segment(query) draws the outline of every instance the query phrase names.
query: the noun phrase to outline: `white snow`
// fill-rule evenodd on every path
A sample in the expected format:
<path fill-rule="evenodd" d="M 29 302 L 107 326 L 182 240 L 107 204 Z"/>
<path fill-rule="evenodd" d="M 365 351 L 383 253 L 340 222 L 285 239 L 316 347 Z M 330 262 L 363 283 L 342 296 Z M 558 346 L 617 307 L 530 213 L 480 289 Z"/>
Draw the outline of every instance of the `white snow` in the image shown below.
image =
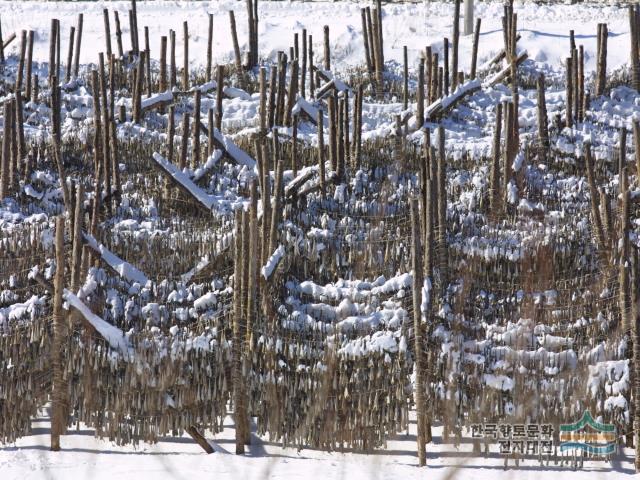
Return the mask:
<path fill-rule="evenodd" d="M 85 319 L 90 323 L 110 345 L 113 348 L 119 351 L 128 359 L 130 346 L 128 341 L 121 330 L 107 322 L 93 313 L 78 297 L 71 292 L 65 289 L 63 296 L 64 300 L 71 306 L 80 312 Z"/>
<path fill-rule="evenodd" d="M 100 253 L 103 260 L 116 272 L 125 279 L 132 283 L 138 283 L 144 286 L 149 280 L 142 272 L 128 262 L 124 261 L 101 244 L 98 243 L 96 239 L 89 234 L 83 232 L 83 236 L 86 242 L 95 250 Z"/>
<path fill-rule="evenodd" d="M 285 253 L 284 245 L 279 245 L 276 249 L 270 256 L 265 265 L 261 267 L 261 273 L 265 280 L 269 279 L 278 265 Z"/>

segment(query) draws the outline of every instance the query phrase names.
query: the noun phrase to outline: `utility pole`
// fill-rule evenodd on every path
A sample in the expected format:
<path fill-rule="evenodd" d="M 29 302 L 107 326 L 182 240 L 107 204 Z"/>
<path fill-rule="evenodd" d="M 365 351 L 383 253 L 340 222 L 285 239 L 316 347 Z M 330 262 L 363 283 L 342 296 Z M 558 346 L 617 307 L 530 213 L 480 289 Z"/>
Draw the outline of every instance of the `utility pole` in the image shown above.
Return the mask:
<path fill-rule="evenodd" d="M 464 0 L 464 35 L 469 35 L 473 34 L 473 23 L 474 11 L 474 0 Z"/>

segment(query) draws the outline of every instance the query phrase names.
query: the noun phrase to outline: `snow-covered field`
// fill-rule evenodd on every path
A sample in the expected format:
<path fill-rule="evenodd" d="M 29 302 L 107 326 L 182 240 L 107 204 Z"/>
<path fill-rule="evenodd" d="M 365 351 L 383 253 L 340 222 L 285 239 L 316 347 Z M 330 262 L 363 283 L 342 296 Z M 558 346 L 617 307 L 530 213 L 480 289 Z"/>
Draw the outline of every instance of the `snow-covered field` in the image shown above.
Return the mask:
<path fill-rule="evenodd" d="M 488 214 L 485 206 L 498 105 L 514 100 L 508 82 L 492 84 L 488 63 L 503 47 L 502 2 L 476 2 L 476 16 L 482 18 L 478 60 L 480 79 L 464 83 L 465 100 L 444 96 L 455 107 L 430 127 L 432 147 L 438 148 L 438 126 L 443 127 L 446 157 L 444 221 L 449 221 L 450 287 L 424 282 L 422 313 L 434 321 L 429 340 L 438 379 L 431 386 L 435 410 L 452 411 L 458 398 L 462 417 L 471 418 L 480 400 L 473 388 L 486 389 L 491 406 L 500 405 L 500 415 L 525 417 L 533 397 L 537 416 L 562 410 L 561 421 L 573 421 L 589 405 L 601 419 L 631 426 L 629 340 L 619 326 L 617 265 L 601 266 L 590 221 L 590 187 L 582 167 L 586 143 L 592 144 L 602 201 L 618 212 L 620 178 L 614 167 L 622 128 L 628 130 L 624 162 L 629 163 L 630 199 L 640 198 L 640 164 L 632 135 L 634 121 L 640 120 L 640 96 L 626 85 L 614 84 L 602 98 L 592 98 L 584 120 L 564 129 L 560 119 L 566 115 L 565 59 L 570 55 L 569 28 L 574 30 L 576 44 L 584 46 L 585 82 L 593 85 L 598 23 L 609 25 L 607 71 L 616 79 L 627 78 L 630 38 L 627 7 L 595 4 L 557 5 L 517 2 L 518 52 L 528 51 L 528 59 L 519 69 L 525 84 L 518 96 L 519 143 L 505 191 L 505 222 Z M 230 353 L 230 342 L 219 322 L 231 310 L 233 210 L 249 205 L 247 181 L 255 178 L 264 159 L 247 139 L 258 132 L 260 105 L 253 71 L 251 89 L 227 84 L 223 101 L 211 83 L 200 85 L 202 125 L 214 131 L 206 116 L 219 100 L 224 112 L 220 129 L 210 135 L 217 146 L 182 170 L 175 165 L 182 136 L 180 122 L 197 108 L 191 93 L 156 92 L 142 104 L 177 100 L 174 165 L 167 159 L 167 109 L 151 111 L 138 124 L 132 120 L 132 93 L 120 87 L 115 104 L 127 113 L 113 128 L 125 154 L 115 160 L 124 179 L 120 200 L 96 220 L 96 237 L 84 236 L 100 266 L 90 267 L 76 292 L 65 291 L 64 300 L 83 315 L 110 346 L 111 360 L 122 368 L 141 361 L 131 336 L 163 346 L 157 368 L 169 350 L 182 368 L 166 389 L 153 397 L 165 409 L 190 408 L 181 375 L 192 374 L 185 362 L 201 352 L 213 363 L 195 374 L 210 388 L 227 379 L 214 362 Z M 263 246 L 256 272 L 262 287 L 282 265 L 303 259 L 312 271 L 306 278 L 280 278 L 282 297 L 272 314 L 286 345 L 256 329 L 253 349 L 276 350 L 278 362 L 254 363 L 255 397 L 286 377 L 297 386 L 324 378 L 326 349 L 353 365 L 371 355 L 368 366 L 402 376 L 392 386 L 407 409 L 406 386 L 415 381 L 406 343 L 414 340 L 404 327 L 413 315 L 408 199 L 422 189 L 419 169 L 398 165 L 419 157 L 423 133 L 414 116 L 414 96 L 404 111 L 400 94 L 378 99 L 367 89 L 362 107 L 362 141 L 382 141 L 382 166 L 371 147 L 361 168 L 349 165 L 348 178 L 329 183 L 327 199 L 315 190 L 301 200 L 301 213 L 288 204 L 269 251 Z M 588 461 L 576 472 L 572 464 L 528 458 L 508 465 L 494 447 L 489 454 L 473 453 L 470 432 L 463 426 L 460 445 L 444 442 L 441 422 L 434 422 L 433 441 L 427 445 L 427 468 L 417 468 L 415 411 L 411 408 L 408 432 L 396 434 L 372 453 L 286 448 L 255 431 L 246 455 L 234 455 L 236 431 L 228 415 L 221 432 L 203 431 L 217 453 L 208 456 L 187 436 L 161 438 L 158 443 L 120 446 L 96 436 L 84 422 L 61 438 L 62 452 L 50 452 L 49 410 L 41 407 L 30 434 L 0 447 L 0 480 L 89 478 L 110 479 L 213 478 L 474 479 L 615 479 L 634 474 L 634 449 L 620 447 L 610 462 Z M 64 213 L 63 194 L 50 150 L 36 144 L 51 133 L 47 67 L 52 17 L 60 20 L 63 65 L 69 30 L 84 13 L 80 72 L 88 73 L 105 47 L 103 8 L 120 11 L 125 47 L 129 48 L 128 1 L 102 2 L 0 1 L 2 36 L 28 29 L 35 31 L 33 57 L 42 84 L 40 98 L 26 103 L 25 135 L 34 145 L 36 170 L 21 178 L 9 199 L 0 199 L 0 261 L 16 272 L 0 276 L 0 335 L 14 335 L 13 328 L 29 327 L 47 310 L 51 295 L 34 277 L 52 281 L 55 270 L 53 246 L 54 216 Z M 369 2 L 259 2 L 259 62 L 271 66 L 303 28 L 314 38 L 316 66 L 322 63 L 323 25 L 330 25 L 332 73 L 345 82 L 365 58 L 360 9 Z M 192 77 L 206 65 L 208 13 L 214 13 L 213 63 L 234 63 L 228 11 L 234 8 L 241 51 L 248 50 L 245 2 L 225 0 L 213 2 L 138 1 L 138 28 L 148 26 L 154 82 L 162 35 L 177 31 L 176 63 L 182 67 L 182 22 L 189 21 L 189 58 Z M 387 81 L 402 79 L 403 45 L 408 47 L 410 90 L 416 90 L 417 66 L 426 46 L 443 56 L 443 37 L 452 38 L 452 3 L 386 3 L 383 13 L 384 52 Z M 94 92 L 86 77 L 64 86 L 62 136 L 73 181 L 84 182 L 87 212 L 97 198 L 89 166 L 94 119 Z M 281 172 L 283 191 L 315 187 L 321 166 L 314 163 L 318 134 L 314 123 L 302 117 L 296 131 L 299 153 L 309 164 L 289 168 L 291 127 L 279 126 L 285 162 Z M 532 78 L 544 72 L 553 161 L 536 158 L 538 99 Z M 544 258 L 553 255 L 552 274 L 516 290 L 513 282 L 524 282 L 519 260 Z M 367 390 L 346 392 L 347 402 L 359 397 L 379 401 L 375 380 L 365 375 Z M 4 55 L 11 57 L 2 75 L 12 84 L 20 41 L 15 39 Z M 472 36 L 460 36 L 460 69 L 470 71 Z M 638 214 L 632 205 L 629 242 L 640 247 Z M 277 399 L 284 404 L 288 394 L 310 411 L 315 405 L 292 389 Z M 126 374 L 153 390 L 154 380 L 132 368 Z M 485 284 L 468 284 L 466 274 L 484 278 L 488 266 L 498 265 Z M 258 415 L 273 420 L 273 404 L 255 402 Z M 617 241 L 616 216 L 606 228 L 611 252 Z M 325 104 L 308 98 L 296 105 L 314 113 Z M 396 116 L 407 114 L 407 136 L 396 133 Z M 170 178 L 192 197 L 167 194 Z M 77 332 L 70 352 L 85 361 L 90 355 L 72 350 L 86 340 Z M 327 416 L 337 409 L 339 392 L 326 400 Z M 286 437 L 292 444 L 305 439 L 302 426 Z M 278 172 L 272 163 L 262 181 L 277 182 Z M 22 232 L 32 236 L 15 257 Z M 336 244 L 348 252 L 344 259 L 335 254 Z M 392 405 L 391 386 L 381 392 Z M 261 428 L 277 430 L 279 418 Z M 89 397 L 78 380 L 72 387 Z M 10 356 L 5 371 L 17 369 Z M 204 206 L 205 220 L 193 213 Z M 314 420 L 323 421 L 324 404 Z M 382 407 L 381 419 L 394 417 Z M 100 374 L 112 374 L 103 362 Z M 229 399 L 226 383 L 221 403 Z M 310 396 L 323 398 L 317 387 Z M 466 307 L 478 317 L 465 317 Z"/>
<path fill-rule="evenodd" d="M 606 22 L 609 27 L 609 64 L 613 69 L 628 61 L 629 25 L 625 7 L 593 4 L 567 5 L 537 5 L 533 2 L 516 2 L 515 11 L 518 16 L 518 32 L 523 36 L 519 43 L 537 61 L 558 68 L 567 56 L 569 28 L 575 30 L 577 42 L 585 46 L 587 71 L 595 69 L 596 34 L 598 22 Z M 363 64 L 364 58 L 360 10 L 368 2 L 319 2 L 265 1 L 259 3 L 259 40 L 260 56 L 274 60 L 278 50 L 288 51 L 294 34 L 304 29 L 321 45 L 324 25 L 329 25 L 332 57 L 338 68 Z M 227 11 L 235 10 L 240 46 L 243 51 L 247 45 L 246 4 L 233 0 L 187 2 L 189 1 L 138 1 L 139 27 L 149 26 L 151 54 L 157 60 L 160 47 L 160 36 L 173 29 L 181 43 L 183 21 L 189 21 L 191 61 L 197 65 L 204 65 L 208 27 L 207 13 L 214 13 L 214 61 L 230 62 L 234 58 Z M 50 20 L 55 17 L 61 21 L 63 39 L 68 34 L 69 28 L 76 25 L 78 12 L 84 12 L 82 63 L 97 63 L 97 53 L 105 48 L 102 8 L 121 11 L 123 38 L 128 42 L 128 26 L 126 15 L 131 3 L 126 1 L 62 2 L 25 1 L 0 1 L 3 30 L 5 34 L 23 29 L 35 31 L 34 59 L 44 61 L 48 59 Z M 441 49 L 443 36 L 451 38 L 453 5 L 431 1 L 418 3 L 399 3 L 383 4 L 383 29 L 385 41 L 385 59 L 402 63 L 404 45 L 408 46 L 410 64 L 415 67 L 420 52 L 429 44 Z M 481 40 L 479 44 L 479 66 L 502 48 L 502 2 L 476 2 L 476 16 L 482 18 Z M 468 70 L 471 54 L 472 36 L 461 36 L 460 50 L 461 66 Z M 176 48 L 177 64 L 182 65 L 182 48 Z M 317 47 L 316 58 L 322 59 L 322 49 Z M 18 42 L 13 41 L 12 49 L 18 49 Z"/>
<path fill-rule="evenodd" d="M 517 468 L 510 459 L 509 468 L 505 469 L 503 457 L 494 452 L 488 455 L 471 454 L 471 444 L 463 442 L 459 448 L 441 444 L 440 428 L 434 428 L 434 443 L 428 446 L 428 466 L 423 468 L 418 468 L 415 450 L 415 423 L 411 422 L 408 434 L 401 434 L 390 440 L 385 449 L 373 454 L 328 452 L 307 449 L 299 451 L 291 448 L 285 449 L 253 434 L 253 443 L 245 456 L 233 455 L 234 433 L 232 419 L 227 419 L 224 432 L 208 438 L 217 453 L 207 455 L 188 437 L 166 438 L 154 445 L 143 445 L 138 449 L 119 447 L 112 443 L 94 439 L 92 430 L 69 431 L 62 439 L 62 451 L 55 453 L 49 451 L 49 423 L 46 418 L 34 423 L 34 434 L 20 440 L 13 446 L 0 449 L 0 472 L 3 480 L 57 479 L 62 480 L 70 478 L 140 480 L 178 479 L 183 480 L 216 478 L 221 480 L 260 479 L 302 480 L 306 479 L 369 480 L 427 479 L 438 480 L 537 480 L 541 478 L 553 478 L 559 480 L 595 479 L 610 480 L 633 476 L 633 449 L 626 449 L 611 462 L 585 462 L 584 468 L 575 472 L 569 464 L 551 464 L 542 466 L 537 460 L 521 460 Z"/>

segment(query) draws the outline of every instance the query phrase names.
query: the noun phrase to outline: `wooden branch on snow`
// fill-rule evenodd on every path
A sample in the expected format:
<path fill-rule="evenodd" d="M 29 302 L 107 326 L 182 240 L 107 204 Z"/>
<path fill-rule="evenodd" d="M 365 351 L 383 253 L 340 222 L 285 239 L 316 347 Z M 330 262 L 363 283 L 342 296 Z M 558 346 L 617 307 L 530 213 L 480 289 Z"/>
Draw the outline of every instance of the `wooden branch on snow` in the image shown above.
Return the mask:
<path fill-rule="evenodd" d="M 194 187 L 204 193 L 188 179 L 190 184 L 185 183 L 185 178 L 179 175 L 176 175 L 177 168 L 168 162 L 158 154 L 153 156 L 154 161 L 153 165 L 157 166 L 162 173 L 166 176 L 168 180 L 176 186 L 189 197 L 193 199 L 198 206 L 209 213 L 211 212 L 211 205 L 203 200 L 202 196 L 197 195 L 194 191 Z"/>
<path fill-rule="evenodd" d="M 6 49 L 12 42 L 16 37 L 15 31 L 5 40 L 3 45 L 3 49 Z"/>
<path fill-rule="evenodd" d="M 186 429 L 186 433 L 188 433 L 197 444 L 208 454 L 216 453 L 211 445 L 206 439 L 197 429 L 193 424 Z"/>
<path fill-rule="evenodd" d="M 492 87 L 504 80 L 509 78 L 511 71 L 511 65 L 509 64 L 499 72 L 484 82 L 483 86 Z M 526 50 L 518 56 L 516 60 L 516 66 L 518 66 L 524 62 L 528 57 Z"/>
<path fill-rule="evenodd" d="M 213 135 L 209 137 L 209 129 L 201 123 L 200 125 L 200 129 L 207 137 L 211 138 L 216 148 L 222 150 L 225 155 L 233 160 L 240 165 L 244 165 L 251 169 L 256 166 L 255 160 L 243 150 L 236 145 L 228 136 L 224 136 L 218 129 L 214 128 Z"/>
<path fill-rule="evenodd" d="M 447 96 L 440 98 L 428 106 L 425 110 L 425 121 L 428 121 L 452 108 L 465 97 L 480 89 L 482 85 L 478 80 L 472 80 L 461 85 L 454 92 Z"/>
<path fill-rule="evenodd" d="M 123 279 L 131 283 L 138 283 L 143 286 L 147 284 L 148 280 L 145 274 L 129 263 L 117 256 L 103 245 L 98 243 L 96 239 L 90 235 L 83 233 L 82 236 L 82 242 L 93 250 L 108 267 Z"/>
<path fill-rule="evenodd" d="M 297 196 L 299 189 L 313 176 L 315 172 L 318 168 L 317 166 L 312 166 L 302 172 L 287 185 L 285 189 L 285 197 Z"/>

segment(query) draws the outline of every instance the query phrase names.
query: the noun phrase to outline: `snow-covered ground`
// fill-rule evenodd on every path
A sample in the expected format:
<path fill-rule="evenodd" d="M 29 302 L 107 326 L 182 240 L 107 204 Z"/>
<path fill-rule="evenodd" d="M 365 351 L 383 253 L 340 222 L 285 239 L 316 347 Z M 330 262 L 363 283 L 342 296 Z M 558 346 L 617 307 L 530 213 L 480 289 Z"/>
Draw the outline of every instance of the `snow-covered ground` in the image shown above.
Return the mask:
<path fill-rule="evenodd" d="M 629 26 L 626 7 L 591 4 L 581 5 L 537 5 L 533 2 L 516 1 L 514 10 L 518 16 L 518 30 L 522 37 L 518 46 L 528 50 L 530 58 L 559 67 L 569 53 L 569 29 L 574 29 L 577 43 L 585 46 L 585 71 L 595 69 L 597 23 L 606 22 L 609 28 L 608 65 L 611 70 L 629 60 Z M 293 42 L 293 34 L 306 28 L 314 40 L 316 60 L 322 58 L 323 25 L 329 25 L 333 66 L 340 67 L 364 64 L 364 50 L 360 9 L 372 2 L 317 2 L 261 1 L 259 5 L 259 48 L 261 57 L 275 58 L 279 50 L 287 51 Z M 177 41 L 176 56 L 178 65 L 182 65 L 183 22 L 188 20 L 190 40 L 190 62 L 201 65 L 205 62 L 209 12 L 214 14 L 214 61 L 231 62 L 233 54 L 228 11 L 234 9 L 241 51 L 246 51 L 248 41 L 245 3 L 234 0 L 207 2 L 169 1 L 137 1 L 140 35 L 143 43 L 143 27 L 148 25 L 152 57 L 159 58 L 160 37 L 174 29 Z M 83 36 L 80 62 L 97 63 L 99 51 L 105 51 L 103 8 L 119 11 L 125 47 L 130 44 L 127 14 L 130 5 L 128 1 L 61 2 L 14 1 L 0 1 L 3 35 L 30 29 L 35 31 L 34 59 L 47 62 L 51 17 L 61 21 L 63 50 L 67 44 L 70 27 L 76 25 L 78 12 L 84 12 Z M 428 45 L 441 50 L 443 37 L 452 38 L 452 21 L 453 3 L 430 2 L 383 5 L 384 59 L 402 62 L 403 46 L 408 45 L 410 63 L 415 65 L 419 54 Z M 479 66 L 503 47 L 501 17 L 503 13 L 502 2 L 476 2 L 476 17 L 482 18 L 481 39 L 479 45 Z M 460 36 L 460 64 L 467 72 L 471 56 L 472 36 Z M 114 21 L 111 13 L 111 31 L 114 36 Z M 14 41 L 11 48 L 17 50 L 20 42 Z"/>
<path fill-rule="evenodd" d="M 255 435 L 247 456 L 234 456 L 234 428 L 229 418 L 222 434 L 205 433 L 218 452 L 208 456 L 189 438 L 164 438 L 158 444 L 120 447 L 108 441 L 95 439 L 90 428 L 70 431 L 61 440 L 63 452 L 49 452 L 49 425 L 45 411 L 42 417 L 33 423 L 34 433 L 0 449 L 0 479 L 51 478 L 107 478 L 111 479 L 208 478 L 343 478 L 348 479 L 403 478 L 464 479 L 515 478 L 522 479 L 555 476 L 560 480 L 568 478 L 617 478 L 634 473 L 631 448 L 614 455 L 612 464 L 601 462 L 586 463 L 584 470 L 573 472 L 570 465 L 540 464 L 537 459 L 523 460 L 518 468 L 504 469 L 504 458 L 493 449 L 490 455 L 470 455 L 471 445 L 467 431 L 460 447 L 442 443 L 441 427 L 434 427 L 434 443 L 428 445 L 428 467 L 417 469 L 415 421 L 410 424 L 409 434 L 394 437 L 384 448 L 372 454 L 332 453 L 310 450 L 286 449 Z M 518 2 L 515 9 L 518 16 L 519 49 L 526 49 L 536 69 L 562 79 L 563 63 L 569 51 L 569 29 L 574 28 L 576 42 L 585 47 L 585 71 L 595 70 L 597 23 L 609 24 L 608 67 L 609 72 L 629 62 L 629 25 L 626 7 L 595 5 L 540 5 Z M 364 64 L 360 8 L 370 3 L 342 2 L 263 2 L 260 6 L 259 56 L 274 60 L 279 50 L 288 50 L 295 33 L 305 28 L 313 36 L 317 62 L 322 61 L 322 25 L 331 25 L 332 69 L 339 75 L 349 67 Z M 208 19 L 206 13 L 214 13 L 214 63 L 231 61 L 233 54 L 227 10 L 235 9 L 241 50 L 247 50 L 246 8 L 244 2 L 225 0 L 218 2 L 138 2 L 139 29 L 149 26 L 152 57 L 159 58 L 160 35 L 167 35 L 170 29 L 177 31 L 177 63 L 182 64 L 182 21 L 189 21 L 191 66 L 195 67 L 205 64 Z M 61 20 L 63 51 L 67 45 L 69 28 L 76 24 L 78 12 L 85 14 L 80 61 L 85 64 L 96 62 L 98 53 L 105 49 L 102 8 L 120 11 L 125 49 L 130 43 L 126 13 L 130 2 L 62 2 L 0 1 L 0 19 L 4 36 L 23 30 L 35 30 L 34 60 L 47 62 L 51 17 Z M 385 4 L 383 24 L 387 69 L 399 71 L 403 44 L 408 46 L 412 77 L 420 52 L 429 45 L 442 54 L 442 37 L 451 37 L 452 3 Z M 483 157 L 490 151 L 496 103 L 511 93 L 502 85 L 476 93 L 453 113 L 456 118 L 443 120 L 447 133 L 447 150 Z M 610 99 L 596 99 L 589 125 L 598 123 L 621 126 L 640 114 L 636 93 L 625 87 L 615 88 Z M 476 15 L 482 18 L 479 65 L 492 58 L 502 47 L 501 2 L 477 3 Z M 587 136 L 598 135 L 593 148 L 598 159 L 608 154 L 618 141 L 614 133 L 601 126 L 571 131 L 552 140 L 555 148 L 579 149 Z M 401 112 L 401 103 L 379 104 L 367 101 L 363 107 L 364 139 L 388 134 L 394 129 L 393 116 Z M 223 131 L 252 128 L 257 121 L 257 99 L 225 98 Z M 520 127 L 530 134 L 535 129 L 536 98 L 533 90 L 524 90 L 520 99 Z M 556 85 L 546 95 L 550 114 L 562 113 L 565 91 Z M 497 329 L 472 346 L 501 349 L 508 335 Z M 463 250 L 468 255 L 488 256 L 492 245 L 452 243 L 452 251 Z M 462 175 L 452 181 L 480 190 L 487 172 L 477 171 L 472 179 Z M 460 65 L 468 72 L 472 38 L 461 36 Z M 456 199 L 457 204 L 474 211 L 476 199 L 473 194 Z M 315 130 L 302 126 L 299 133 L 301 140 L 314 142 Z M 312 295 L 316 284 L 306 282 L 291 287 Z M 540 343 L 551 350 L 556 336 L 543 334 Z M 140 127 L 125 123 L 119 131 L 144 134 Z M 125 219 L 121 223 L 134 222 L 137 234 L 146 231 L 135 220 Z M 279 248 L 267 266 L 272 267 L 283 253 Z M 215 196 L 202 196 L 202 203 L 213 204 Z M 548 205 L 550 217 L 562 207 Z M 10 53 L 18 51 L 18 41 L 12 42 Z M 185 174 L 182 184 L 194 184 Z M 515 238 L 519 249 L 526 241 Z M 533 331 L 521 328 L 533 340 Z"/>
<path fill-rule="evenodd" d="M 440 427 L 433 428 L 435 444 L 428 444 L 428 467 L 418 468 L 415 450 L 415 420 L 411 421 L 409 434 L 399 435 L 388 442 L 386 449 L 372 454 L 325 452 L 310 450 L 285 449 L 253 434 L 253 443 L 244 457 L 234 455 L 234 434 L 232 419 L 226 419 L 224 432 L 208 438 L 216 453 L 207 456 L 190 438 L 165 438 L 155 445 L 143 445 L 137 450 L 93 438 L 91 430 L 71 430 L 62 439 L 62 452 L 49 452 L 49 423 L 46 416 L 39 421 L 34 422 L 34 435 L 19 440 L 15 446 L 0 449 L 0 479 L 5 480 L 58 479 L 158 480 L 162 479 L 185 480 L 203 479 L 230 480 L 271 478 L 285 480 L 314 479 L 369 480 L 405 480 L 418 479 L 441 480 L 505 480 L 509 479 L 532 480 L 553 476 L 554 480 L 585 479 L 612 480 L 633 474 L 633 450 L 627 449 L 615 458 L 611 464 L 602 462 L 585 463 L 585 469 L 573 471 L 569 465 L 554 465 L 553 461 L 542 467 L 537 459 L 522 460 L 517 468 L 510 462 L 510 468 L 504 469 L 504 458 L 493 450 L 487 457 L 477 454 L 469 455 L 472 443 L 462 443 L 459 449 L 441 444 Z"/>

